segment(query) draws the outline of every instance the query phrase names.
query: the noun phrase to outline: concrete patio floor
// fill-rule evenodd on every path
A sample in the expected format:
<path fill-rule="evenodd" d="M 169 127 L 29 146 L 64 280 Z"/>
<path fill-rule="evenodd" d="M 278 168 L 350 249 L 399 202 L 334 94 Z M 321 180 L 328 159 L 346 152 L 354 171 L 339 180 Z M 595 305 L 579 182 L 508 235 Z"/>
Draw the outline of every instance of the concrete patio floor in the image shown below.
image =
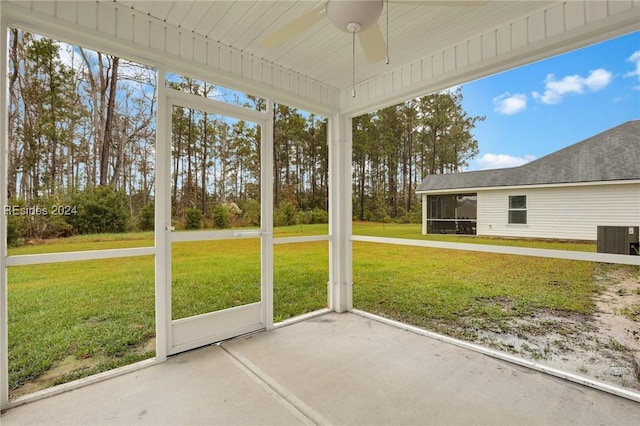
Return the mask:
<path fill-rule="evenodd" d="M 428 424 L 545 425 L 640 425 L 640 403 L 570 382 L 506 362 L 460 347 L 357 315 L 331 313 L 275 330 L 242 337 L 172 357 L 166 362 L 8 410 L 0 419 L 1 425 L 231 425 L 252 424 L 278 425 L 297 424 L 408 425 Z"/>

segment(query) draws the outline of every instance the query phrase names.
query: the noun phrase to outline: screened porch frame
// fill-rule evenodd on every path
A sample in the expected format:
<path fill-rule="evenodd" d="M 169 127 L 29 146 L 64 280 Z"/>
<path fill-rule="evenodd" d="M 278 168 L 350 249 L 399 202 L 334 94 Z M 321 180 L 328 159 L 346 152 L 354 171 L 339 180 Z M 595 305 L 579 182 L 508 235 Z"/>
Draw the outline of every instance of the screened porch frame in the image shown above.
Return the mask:
<path fill-rule="evenodd" d="M 351 97 L 351 88 L 338 88 L 254 57 L 160 21 L 150 20 L 143 14 L 114 2 L 52 1 L 41 2 L 7 1 L 0 2 L 0 69 L 7 70 L 8 27 L 16 27 L 67 42 L 123 57 L 156 68 L 160 75 L 169 70 L 258 96 L 327 117 L 330 179 L 329 210 L 329 259 L 328 310 L 338 312 L 353 311 L 352 242 L 358 241 L 545 257 L 640 265 L 640 257 L 619 255 L 408 240 L 352 235 L 351 177 L 352 123 L 353 117 L 403 101 L 608 39 L 640 29 L 639 1 L 605 1 L 605 8 L 588 8 L 586 0 L 551 5 L 538 13 L 507 22 L 501 28 L 486 28 L 485 32 L 469 40 L 457 40 L 419 63 L 403 64 L 371 80 L 358 83 L 355 87 L 358 97 Z M 6 238 L 0 238 L 0 370 L 0 409 L 12 406 L 8 394 L 7 270 L 8 266 L 53 262 L 151 255 L 162 261 L 166 255 L 166 244 L 157 234 L 167 226 L 166 213 L 156 212 L 156 246 L 151 248 L 27 256 L 7 256 Z M 166 358 L 166 287 L 161 272 L 157 272 L 156 281 L 156 316 L 158 354 L 153 362 L 163 362 Z M 0 83 L 0 129 L 0 170 L 6 170 L 8 162 L 8 85 L 5 78 Z M 162 108 L 158 108 L 158 143 L 166 147 L 168 136 L 162 130 L 168 118 Z M 7 205 L 7 179 L 5 173 L 0 173 L 0 206 Z M 579 6 L 593 14 L 577 20 L 572 14 Z M 6 235 L 7 217 L 0 214 L 0 230 Z M 88 379 L 68 386 L 82 385 L 95 379 Z M 267 320 L 268 328 L 273 327 L 273 317 Z M 274 179 L 271 170 L 263 178 Z"/>

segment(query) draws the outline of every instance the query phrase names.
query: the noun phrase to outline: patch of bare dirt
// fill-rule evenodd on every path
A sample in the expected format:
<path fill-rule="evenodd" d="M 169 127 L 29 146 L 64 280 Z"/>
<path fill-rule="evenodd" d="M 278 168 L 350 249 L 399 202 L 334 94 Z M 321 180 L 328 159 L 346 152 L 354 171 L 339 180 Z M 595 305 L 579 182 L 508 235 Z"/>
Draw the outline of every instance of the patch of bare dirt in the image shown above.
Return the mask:
<path fill-rule="evenodd" d="M 55 363 L 52 367 L 39 377 L 27 383 L 16 389 L 11 391 L 11 398 L 13 399 L 39 391 L 53 386 L 59 383 L 65 376 L 82 374 L 93 370 L 100 365 L 109 362 L 111 359 L 105 355 L 96 355 L 89 357 L 79 358 L 73 355 L 67 355 L 61 360 Z M 150 338 L 138 352 L 145 353 L 155 351 L 156 338 Z"/>
<path fill-rule="evenodd" d="M 72 355 L 68 355 L 61 360 L 57 362 L 48 370 L 36 379 L 26 383 L 11 393 L 11 398 L 16 398 L 36 392 L 54 385 L 65 375 L 91 370 L 101 363 L 109 360 L 105 357 L 99 357 L 77 358 Z"/>
<path fill-rule="evenodd" d="M 595 300 L 596 312 L 590 315 L 545 310 L 539 311 L 534 315 L 510 320 L 500 330 L 492 331 L 481 330 L 477 332 L 477 342 L 492 347 L 510 352 L 546 365 L 628 388 L 640 390 L 640 272 L 636 269 L 621 267 L 596 277 L 600 291 Z"/>

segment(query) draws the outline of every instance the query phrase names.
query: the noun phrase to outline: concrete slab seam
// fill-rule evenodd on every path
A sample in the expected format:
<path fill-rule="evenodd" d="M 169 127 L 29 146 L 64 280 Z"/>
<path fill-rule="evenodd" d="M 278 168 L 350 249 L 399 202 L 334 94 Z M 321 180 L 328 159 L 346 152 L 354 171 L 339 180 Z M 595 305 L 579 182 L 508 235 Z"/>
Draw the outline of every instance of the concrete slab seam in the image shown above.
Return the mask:
<path fill-rule="evenodd" d="M 305 424 L 312 425 L 331 425 L 331 423 L 300 399 L 246 358 L 236 351 L 220 344 L 224 354 L 243 372 L 270 393 L 275 394 L 280 403 L 288 409 L 300 420 Z"/>

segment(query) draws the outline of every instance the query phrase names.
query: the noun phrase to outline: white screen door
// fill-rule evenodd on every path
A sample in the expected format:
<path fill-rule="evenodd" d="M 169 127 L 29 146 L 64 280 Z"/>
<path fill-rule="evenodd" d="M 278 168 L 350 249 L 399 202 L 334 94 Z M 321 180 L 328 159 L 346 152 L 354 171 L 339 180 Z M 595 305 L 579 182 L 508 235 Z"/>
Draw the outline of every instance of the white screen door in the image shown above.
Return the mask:
<path fill-rule="evenodd" d="M 267 114 L 177 92 L 168 96 L 167 114 L 170 119 L 170 184 L 170 195 L 164 197 L 169 205 L 164 206 L 170 221 L 165 227 L 165 241 L 168 246 L 165 268 L 169 293 L 167 307 L 168 326 L 167 354 L 173 354 L 265 328 L 272 320 L 268 273 L 270 229 L 264 226 L 263 204 L 271 199 L 263 186 L 264 156 L 261 149 Z"/>

